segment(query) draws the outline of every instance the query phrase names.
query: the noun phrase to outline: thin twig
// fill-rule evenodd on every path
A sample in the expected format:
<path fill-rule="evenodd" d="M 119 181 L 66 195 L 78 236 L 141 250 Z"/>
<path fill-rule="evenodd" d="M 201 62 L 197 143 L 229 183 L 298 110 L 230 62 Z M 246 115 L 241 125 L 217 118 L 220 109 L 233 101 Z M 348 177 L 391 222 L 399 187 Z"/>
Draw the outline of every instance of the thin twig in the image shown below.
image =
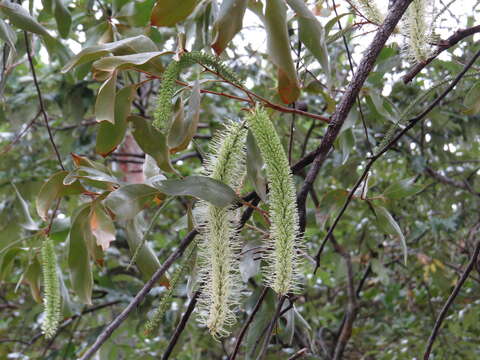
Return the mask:
<path fill-rule="evenodd" d="M 287 298 L 285 295 L 280 297 L 275 314 L 268 328 L 262 348 L 258 357 L 260 360 L 266 355 L 267 349 L 269 344 L 275 327 L 278 319 L 281 315 L 281 311 L 284 303 Z"/>
<path fill-rule="evenodd" d="M 427 59 L 415 65 L 407 74 L 403 76 L 402 80 L 406 83 L 410 82 L 418 73 L 430 63 L 440 54 L 444 51 L 454 46 L 459 42 L 465 38 L 474 34 L 480 32 L 480 25 L 478 25 L 473 27 L 456 31 L 455 33 L 445 40 L 439 41 L 437 48 L 433 54 Z"/>
<path fill-rule="evenodd" d="M 459 293 L 463 285 L 467 279 L 470 273 L 475 266 L 480 250 L 480 241 L 477 241 L 474 253 L 469 262 L 465 270 L 456 285 L 443 307 L 439 315 L 438 316 L 431 334 L 428 341 L 424 355 L 424 360 L 428 360 L 435 340 L 437 336 L 442 323 L 445 318 L 450 307 Z"/>
<path fill-rule="evenodd" d="M 200 293 L 198 290 L 193 295 L 192 299 L 191 299 L 189 304 L 178 325 L 175 330 L 175 331 L 170 340 L 166 350 L 162 357 L 162 360 L 168 360 L 168 359 L 172 352 L 181 335 L 184 330 L 187 323 L 196 305 L 198 297 Z"/>
<path fill-rule="evenodd" d="M 129 304 L 99 335 L 94 343 L 84 354 L 79 360 L 85 360 L 89 359 L 98 351 L 105 341 L 107 341 L 113 333 L 146 296 L 151 289 L 155 284 L 173 263 L 176 259 L 180 257 L 188 246 L 194 239 L 198 232 L 195 230 L 191 230 L 179 245 L 178 249 L 171 254 L 163 264 L 152 276 Z"/>
<path fill-rule="evenodd" d="M 248 329 L 259 309 L 264 299 L 268 292 L 269 288 L 265 287 L 259 297 L 252 311 L 247 320 L 244 324 L 237 338 L 234 349 L 229 359 L 230 360 L 235 360 L 236 357 L 240 348 L 240 346 L 246 333 Z"/>
<path fill-rule="evenodd" d="M 48 116 L 45 108 L 42 94 L 40 89 L 35 70 L 32 57 L 30 50 L 30 46 L 27 32 L 24 30 L 24 36 L 27 56 L 36 89 L 39 102 L 40 110 L 43 116 L 45 124 L 51 144 L 55 152 L 58 161 L 62 170 L 65 170 L 60 154 L 56 145 L 54 141 L 53 136 L 48 120 Z"/>
<path fill-rule="evenodd" d="M 441 95 L 436 98 L 426 109 L 414 118 L 410 119 L 406 127 L 395 136 L 390 141 L 387 145 L 371 158 L 365 167 L 364 171 L 357 181 L 353 188 L 351 190 L 342 208 L 324 238 L 320 247 L 315 257 L 317 263 L 314 272 L 315 273 L 318 269 L 320 265 L 320 257 L 325 245 L 350 203 L 356 190 L 362 183 L 368 174 L 370 169 L 376 160 L 377 160 L 395 144 L 398 140 L 421 120 L 442 101 L 445 97 L 456 85 L 462 78 L 467 71 L 471 68 L 480 55 L 480 49 L 465 66 L 463 70 L 461 71 L 444 91 Z"/>
<path fill-rule="evenodd" d="M 297 198 L 299 213 L 299 221 L 300 229 L 303 233 L 306 223 L 306 202 L 307 196 L 318 174 L 323 163 L 333 146 L 333 144 L 340 132 L 341 128 L 351 109 L 354 104 L 363 84 L 373 68 L 376 59 L 405 11 L 412 0 L 397 0 L 385 19 L 384 23 L 380 26 L 372 42 L 366 51 L 350 83 L 332 117 L 326 133 L 317 149 L 317 154 L 315 155 L 313 163 L 307 175 Z"/>

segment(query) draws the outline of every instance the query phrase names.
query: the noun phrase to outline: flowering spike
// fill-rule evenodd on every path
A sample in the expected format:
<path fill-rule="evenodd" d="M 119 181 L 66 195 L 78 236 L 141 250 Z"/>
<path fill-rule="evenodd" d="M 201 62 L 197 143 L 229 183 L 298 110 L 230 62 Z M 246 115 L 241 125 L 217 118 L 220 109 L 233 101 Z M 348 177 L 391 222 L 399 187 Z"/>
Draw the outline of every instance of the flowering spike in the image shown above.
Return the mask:
<path fill-rule="evenodd" d="M 178 61 L 173 61 L 168 65 L 163 74 L 161 86 L 158 97 L 156 109 L 154 116 L 154 120 L 153 124 L 161 133 L 168 134 L 171 125 L 172 113 L 172 99 L 174 95 L 175 83 L 181 71 L 186 68 L 196 63 L 213 68 L 219 75 L 234 84 L 240 86 L 242 83 L 233 71 L 228 68 L 218 57 L 196 51 L 184 53 Z"/>
<path fill-rule="evenodd" d="M 237 225 L 236 212 L 230 207 L 222 208 L 203 202 L 198 212 L 199 216 L 200 233 L 202 238 L 199 249 L 200 271 L 200 277 L 203 285 L 199 300 L 200 322 L 207 326 L 211 334 L 216 338 L 224 337 L 230 333 L 226 328 L 235 322 L 235 308 L 238 303 L 240 279 L 239 273 L 238 254 L 240 250 L 237 240 Z M 246 131 L 240 123 L 227 125 L 226 129 L 220 132 L 212 142 L 210 158 L 206 162 L 206 175 L 222 182 L 234 188 L 238 187 L 244 171 L 244 146 L 246 135 Z"/>
<path fill-rule="evenodd" d="M 42 326 L 42 330 L 44 331 L 46 337 L 50 339 L 54 336 L 58 328 L 61 318 L 61 307 L 60 284 L 57 272 L 57 264 L 53 242 L 50 238 L 46 238 L 43 242 L 41 250 L 41 257 L 44 286 L 44 305 L 45 315 Z"/>
<path fill-rule="evenodd" d="M 427 20 L 431 18 L 431 12 L 430 8 L 432 7 L 431 0 L 413 0 L 408 8 L 405 20 L 403 24 L 404 32 L 408 39 L 406 50 L 409 58 L 416 62 L 423 62 L 431 55 L 432 27 L 427 24 Z"/>
<path fill-rule="evenodd" d="M 367 20 L 375 24 L 379 25 L 383 23 L 385 17 L 382 13 L 374 0 L 357 0 L 355 3 L 359 8 L 364 16 L 365 16 Z"/>
<path fill-rule="evenodd" d="M 247 118 L 248 124 L 255 138 L 265 163 L 269 186 L 268 205 L 269 203 L 271 224 L 270 233 L 270 245 L 266 257 L 267 265 L 266 282 L 272 289 L 280 295 L 295 291 L 298 277 L 299 264 L 298 250 L 299 246 L 299 237 L 298 214 L 296 204 L 296 194 L 292 175 L 287 158 L 279 137 L 266 111 L 258 106 Z"/>

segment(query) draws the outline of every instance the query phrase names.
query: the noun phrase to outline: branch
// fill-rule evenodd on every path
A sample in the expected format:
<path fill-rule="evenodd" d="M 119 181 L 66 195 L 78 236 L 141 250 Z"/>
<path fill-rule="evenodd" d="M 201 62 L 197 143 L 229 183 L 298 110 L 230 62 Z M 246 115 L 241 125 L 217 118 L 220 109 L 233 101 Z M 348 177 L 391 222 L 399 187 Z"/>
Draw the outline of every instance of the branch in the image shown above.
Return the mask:
<path fill-rule="evenodd" d="M 306 198 L 314 182 L 323 163 L 331 149 L 349 112 L 354 104 L 364 82 L 373 68 L 375 61 L 398 22 L 412 0 L 397 0 L 386 17 L 385 21 L 379 28 L 372 42 L 366 51 L 350 83 L 334 113 L 325 135 L 317 149 L 317 154 L 314 159 L 313 164 L 307 175 L 297 198 L 299 213 L 300 230 L 304 232 L 306 221 Z"/>
<path fill-rule="evenodd" d="M 170 340 L 166 350 L 162 357 L 162 360 L 167 360 L 171 354 L 181 334 L 184 330 L 187 323 L 196 305 L 198 297 L 200 293 L 199 291 L 196 291 L 191 299 L 186 311 L 183 315 L 180 322 L 175 330 L 175 331 Z"/>
<path fill-rule="evenodd" d="M 366 177 L 370 169 L 376 160 L 377 160 L 386 152 L 406 133 L 427 115 L 431 110 L 435 108 L 456 85 L 473 65 L 480 55 L 480 49 L 472 58 L 460 73 L 455 78 L 442 94 L 435 99 L 425 110 L 414 118 L 410 119 L 406 127 L 401 131 L 382 149 L 375 155 L 370 160 L 365 167 L 364 171 L 357 181 L 353 188 L 351 190 L 342 208 L 325 236 L 319 249 L 315 257 L 317 263 L 314 272 L 315 273 L 318 269 L 320 265 L 320 257 L 326 243 L 332 234 L 340 219 L 344 214 L 352 199 L 355 192 Z"/>
<path fill-rule="evenodd" d="M 454 187 L 467 191 L 473 194 L 473 195 L 480 196 L 480 193 L 475 192 L 472 188 L 473 187 L 469 186 L 467 182 L 463 181 L 458 181 L 445 176 L 435 171 L 431 168 L 426 166 L 425 170 L 426 174 L 427 174 L 441 183 Z"/>
<path fill-rule="evenodd" d="M 57 147 L 54 141 L 52 132 L 48 120 L 48 116 L 44 104 L 43 98 L 38 82 L 34 66 L 29 44 L 28 35 L 26 31 L 24 31 L 24 36 L 27 56 L 35 86 L 39 102 L 40 110 L 43 116 L 45 124 L 47 128 L 48 135 L 58 161 L 62 170 L 65 170 L 62 160 Z"/>
<path fill-rule="evenodd" d="M 97 352 L 104 342 L 108 340 L 113 333 L 146 296 L 151 289 L 155 284 L 173 263 L 176 259 L 180 257 L 188 246 L 194 239 L 198 232 L 195 230 L 191 230 L 179 245 L 178 249 L 171 254 L 164 263 L 152 276 L 129 304 L 99 335 L 94 343 L 84 354 L 79 360 L 85 360 L 89 359 Z"/>
<path fill-rule="evenodd" d="M 229 359 L 230 360 L 235 360 L 244 337 L 248 329 L 259 309 L 269 289 L 268 287 L 265 287 L 259 297 L 252 311 L 247 320 L 243 326 L 239 334 L 233 351 Z"/>
<path fill-rule="evenodd" d="M 470 261 L 455 287 L 447 300 L 438 316 L 431 334 L 428 341 L 424 355 L 424 360 L 428 360 L 435 340 L 438 334 L 438 332 L 442 323 L 445 318 L 450 307 L 454 301 L 464 283 L 467 279 L 470 273 L 473 269 L 477 260 L 480 250 L 480 241 L 478 241 L 473 255 L 470 260 Z"/>
<path fill-rule="evenodd" d="M 279 301 L 277 307 L 276 312 L 267 330 L 267 331 L 263 345 L 259 355 L 257 359 L 261 360 L 266 355 L 267 349 L 271 339 L 273 331 L 276 325 L 277 321 L 277 320 L 281 315 L 281 310 L 285 301 L 287 298 L 286 296 L 282 296 Z"/>
<path fill-rule="evenodd" d="M 417 64 L 405 75 L 404 75 L 402 79 L 405 84 L 410 82 L 418 73 L 435 59 L 439 54 L 448 49 L 454 46 L 459 42 L 465 38 L 474 34 L 480 32 L 480 25 L 478 25 L 473 27 L 461 30 L 457 30 L 455 33 L 445 40 L 440 40 L 438 44 L 437 48 L 434 52 L 429 58 L 424 61 Z"/>

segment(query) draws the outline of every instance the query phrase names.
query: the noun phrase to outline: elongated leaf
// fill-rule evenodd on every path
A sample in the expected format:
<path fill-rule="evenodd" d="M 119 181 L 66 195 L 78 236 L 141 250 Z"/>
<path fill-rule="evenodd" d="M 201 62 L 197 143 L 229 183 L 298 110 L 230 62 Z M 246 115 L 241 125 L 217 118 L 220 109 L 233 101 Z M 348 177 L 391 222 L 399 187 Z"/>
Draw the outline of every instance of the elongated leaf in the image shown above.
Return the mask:
<path fill-rule="evenodd" d="M 480 113 L 480 81 L 476 82 L 474 86 L 469 90 L 464 100 L 464 104 L 467 108 L 464 112 L 468 115 L 475 115 L 479 113 Z"/>
<path fill-rule="evenodd" d="M 107 250 L 109 247 L 111 242 L 115 240 L 116 229 L 111 218 L 107 213 L 103 205 L 99 204 L 95 204 L 92 208 L 90 214 L 89 222 L 92 233 L 95 236 L 97 244 L 102 247 L 103 251 Z"/>
<path fill-rule="evenodd" d="M 164 199 L 165 197 L 158 189 L 144 184 L 128 184 L 109 194 L 105 200 L 105 204 L 110 210 L 114 212 L 118 219 L 125 220 L 133 219 L 140 211 L 149 206 L 157 199 L 157 203 Z"/>
<path fill-rule="evenodd" d="M 196 132 L 199 123 L 201 99 L 201 90 L 199 81 L 197 80 L 193 86 L 188 106 L 188 111 L 186 116 L 176 116 L 169 134 L 168 139 L 169 152 L 173 153 L 181 151 L 187 148 Z"/>
<path fill-rule="evenodd" d="M 388 198 L 393 200 L 402 199 L 409 196 L 413 195 L 420 191 L 424 187 L 421 185 L 415 184 L 414 181 L 415 178 L 407 178 L 409 179 L 404 179 L 397 182 L 393 183 L 386 188 L 383 195 Z"/>
<path fill-rule="evenodd" d="M 265 176 L 262 170 L 264 163 L 260 151 L 253 135 L 249 129 L 246 142 L 247 148 L 247 161 L 246 165 L 247 169 L 247 175 L 259 197 L 264 201 L 266 201 L 266 184 L 267 184 Z"/>
<path fill-rule="evenodd" d="M 126 55 L 120 56 L 115 56 L 105 57 L 94 62 L 92 67 L 97 70 L 109 72 L 116 70 L 122 70 L 126 69 L 139 67 L 141 65 L 150 64 L 152 67 L 152 71 L 158 74 L 162 73 L 164 69 L 161 63 L 157 58 L 163 55 L 171 53 L 172 52 L 160 52 L 157 51 L 153 52 L 146 52 L 135 54 Z"/>
<path fill-rule="evenodd" d="M 8 1 L 0 1 L 0 10 L 10 21 L 13 25 L 23 30 L 41 35 L 43 36 L 50 37 L 50 36 L 46 29 L 34 18 L 30 15 L 26 9 L 19 5 L 15 3 Z"/>
<path fill-rule="evenodd" d="M 170 27 L 174 26 L 188 17 L 192 12 L 196 6 L 199 2 L 199 0 L 184 0 L 180 1 L 176 0 L 157 0 L 151 14 L 151 25 L 157 26 L 162 27 L 160 26 Z"/>
<path fill-rule="evenodd" d="M 57 27 L 62 38 L 66 39 L 70 31 L 71 26 L 72 22 L 72 18 L 70 13 L 68 9 L 65 5 L 62 0 L 54 0 L 54 12 L 55 20 L 57 24 Z"/>
<path fill-rule="evenodd" d="M 68 265 L 72 287 L 74 291 L 79 297 L 83 304 L 91 304 L 91 299 L 93 284 L 93 278 L 88 247 L 89 243 L 93 242 L 93 235 L 88 224 L 88 219 L 90 211 L 90 206 L 86 205 L 73 217 L 68 243 Z"/>
<path fill-rule="evenodd" d="M 388 211 L 387 209 L 381 206 L 375 206 L 375 211 L 377 219 L 377 223 L 380 229 L 388 234 L 394 235 L 399 237 L 403 248 L 404 256 L 404 260 L 406 264 L 407 259 L 408 251 L 406 241 L 402 231 L 399 225 Z"/>
<path fill-rule="evenodd" d="M 29 209 L 28 204 L 24 199 L 18 190 L 16 186 L 12 182 L 12 186 L 14 187 L 15 192 L 17 196 L 17 201 L 19 205 L 21 215 L 20 217 L 20 221 L 19 225 L 23 227 L 25 229 L 34 231 L 35 230 L 39 230 L 38 225 L 31 217 Z"/>
<path fill-rule="evenodd" d="M 278 90 L 280 97 L 284 103 L 289 104 L 297 100 L 300 94 L 300 89 L 293 60 L 291 54 L 287 25 L 286 10 L 286 6 L 283 0 L 266 0 L 265 23 L 267 34 L 267 42 L 268 52 L 271 60 L 278 69 Z"/>
<path fill-rule="evenodd" d="M 213 26 L 214 38 L 212 45 L 211 45 L 217 55 L 221 54 L 236 34 L 242 29 L 243 19 L 248 2 L 248 0 L 223 0 L 220 8 L 220 12 Z"/>
<path fill-rule="evenodd" d="M 299 36 L 300 40 L 320 63 L 325 74 L 330 88 L 331 83 L 329 58 L 325 40 L 325 32 L 322 26 L 313 13 L 308 8 L 303 0 L 287 0 L 288 5 L 296 12 L 296 14 L 299 26 Z"/>
<path fill-rule="evenodd" d="M 209 202 L 214 205 L 220 207 L 224 207 L 230 205 L 238 198 L 233 189 L 221 182 L 205 176 L 191 176 L 178 180 L 161 180 L 152 182 L 153 186 L 161 192 L 168 195 L 175 196 L 193 196 Z"/>
<path fill-rule="evenodd" d="M 116 83 L 117 73 L 113 72 L 109 78 L 102 84 L 98 92 L 95 105 L 95 116 L 97 122 L 107 121 L 114 124 L 115 120 L 115 107 L 116 87 Z"/>
<path fill-rule="evenodd" d="M 41 282 L 41 266 L 36 256 L 33 259 L 25 271 L 22 276 L 22 282 L 23 282 L 29 285 L 33 299 L 38 303 L 42 303 L 42 299 L 40 290 Z"/>
<path fill-rule="evenodd" d="M 137 255 L 136 260 L 136 264 L 142 274 L 142 277 L 146 280 L 150 279 L 153 274 L 161 265 L 157 257 L 147 242 L 142 246 Z M 142 232 L 140 229 L 139 218 L 142 214 L 138 214 L 135 218 L 127 221 L 125 226 L 127 240 L 131 255 L 134 253 L 137 248 L 142 242 L 143 237 Z M 169 282 L 167 277 L 164 274 L 159 281 L 160 285 L 169 287 Z"/>
<path fill-rule="evenodd" d="M 79 194 L 85 191 L 84 187 L 77 181 L 75 181 L 68 185 L 64 185 L 63 182 L 64 179 L 68 173 L 67 171 L 60 171 L 52 176 L 41 188 L 39 193 L 36 199 L 36 206 L 37 212 L 42 219 L 46 221 L 48 211 L 52 205 L 55 200 L 63 196 L 68 195 Z"/>
<path fill-rule="evenodd" d="M 4 20 L 0 18 L 0 38 L 8 44 L 12 50 L 12 51 L 16 51 L 15 48 L 15 43 L 17 38 L 15 33 L 11 28 Z"/>
<path fill-rule="evenodd" d="M 115 98 L 114 122 L 113 124 L 108 121 L 103 121 L 98 125 L 98 129 L 96 141 L 96 152 L 104 157 L 111 153 L 123 141 L 127 127 L 127 118 L 131 111 L 131 105 L 135 95 L 136 85 L 131 85 L 118 91 Z"/>
<path fill-rule="evenodd" d="M 134 127 L 133 135 L 137 143 L 143 151 L 153 157 L 156 161 L 159 168 L 166 172 L 174 173 L 177 172 L 173 168 L 170 162 L 170 154 L 168 149 L 166 136 L 157 130 L 145 119 L 139 116 L 131 116 L 127 119 L 132 122 Z"/>
<path fill-rule="evenodd" d="M 125 55 L 146 52 L 156 52 L 158 49 L 153 41 L 149 38 L 143 35 L 133 37 L 113 42 L 107 43 L 90 47 L 84 49 L 76 55 L 66 64 L 62 70 L 64 73 L 69 71 L 74 67 L 93 61 L 108 54 L 121 55 Z"/>

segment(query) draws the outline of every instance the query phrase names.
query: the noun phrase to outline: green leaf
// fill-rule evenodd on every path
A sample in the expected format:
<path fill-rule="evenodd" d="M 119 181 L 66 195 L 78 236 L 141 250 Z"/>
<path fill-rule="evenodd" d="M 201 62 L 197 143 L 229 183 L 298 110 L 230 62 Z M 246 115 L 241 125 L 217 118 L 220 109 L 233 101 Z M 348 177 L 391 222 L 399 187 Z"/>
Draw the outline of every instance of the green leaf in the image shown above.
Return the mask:
<path fill-rule="evenodd" d="M 81 208 L 73 218 L 68 243 L 68 265 L 72 287 L 74 291 L 79 297 L 82 303 L 90 305 L 93 285 L 93 278 L 88 247 L 89 243 L 93 243 L 93 235 L 88 224 L 90 210 L 90 206 L 86 205 Z"/>
<path fill-rule="evenodd" d="M 242 28 L 243 19 L 248 2 L 248 0 L 223 0 L 220 8 L 220 12 L 213 26 L 214 38 L 213 42 L 211 45 L 217 55 L 219 55 L 224 51 L 228 44 L 233 38 Z"/>
<path fill-rule="evenodd" d="M 284 103 L 289 104 L 297 100 L 300 94 L 300 89 L 295 68 L 291 54 L 290 43 L 288 34 L 286 12 L 287 8 L 283 0 L 266 0 L 265 24 L 267 35 L 267 45 L 270 58 L 274 64 L 278 69 L 278 90 L 280 97 Z"/>
<path fill-rule="evenodd" d="M 104 251 L 108 249 L 111 242 L 115 240 L 116 236 L 116 230 L 111 217 L 107 214 L 106 210 L 103 205 L 97 203 L 92 206 L 90 214 L 89 223 L 92 233 L 96 239 L 97 245 L 101 246 Z"/>
<path fill-rule="evenodd" d="M 384 196 L 390 199 L 395 200 L 402 199 L 409 196 L 413 195 L 417 193 L 423 189 L 423 186 L 414 183 L 415 178 L 407 178 L 409 179 L 404 179 L 400 181 L 393 183 L 387 187 L 383 193 Z"/>
<path fill-rule="evenodd" d="M 184 0 L 180 1 L 176 0 L 158 0 L 152 10 L 151 17 L 151 25 L 155 26 L 159 26 L 172 27 L 187 18 L 193 11 L 196 6 L 200 1 L 198 0 Z"/>
<path fill-rule="evenodd" d="M 38 257 L 34 257 L 23 274 L 22 275 L 21 282 L 27 283 L 29 285 L 33 299 L 38 303 L 42 303 L 41 290 L 40 292 L 41 280 L 41 275 L 42 273 L 40 264 L 37 258 Z"/>
<path fill-rule="evenodd" d="M 265 176 L 265 175 L 262 171 L 263 165 L 264 167 L 264 162 L 257 144 L 253 135 L 249 129 L 246 141 L 246 152 L 247 160 L 246 164 L 247 170 L 247 175 L 255 190 L 259 197 L 265 202 L 267 198 L 266 197 L 266 186 L 267 182 Z"/>
<path fill-rule="evenodd" d="M 473 87 L 469 90 L 465 97 L 464 101 L 464 105 L 468 108 L 464 111 L 465 114 L 470 115 L 475 115 L 479 113 L 480 113 L 480 81 L 475 83 Z"/>
<path fill-rule="evenodd" d="M 387 234 L 398 236 L 400 239 L 404 254 L 404 260 L 406 264 L 407 262 L 408 251 L 405 238 L 401 229 L 399 225 L 388 211 L 387 209 L 381 206 L 375 206 L 374 208 L 377 219 L 377 224 L 381 230 Z"/>
<path fill-rule="evenodd" d="M 156 199 L 157 204 L 163 200 L 165 196 L 159 192 L 159 190 L 150 186 L 142 184 L 130 184 L 119 188 L 108 195 L 104 202 L 107 207 L 121 220 L 129 220 L 134 218 L 139 212 L 153 204 L 154 200 Z"/>
<path fill-rule="evenodd" d="M 114 122 L 113 124 L 108 121 L 103 121 L 98 125 L 98 129 L 96 141 L 96 152 L 105 157 L 116 149 L 117 146 L 123 141 L 127 127 L 127 118 L 131 111 L 131 106 L 132 102 L 135 97 L 137 85 L 131 85 L 118 91 L 115 98 Z"/>
<path fill-rule="evenodd" d="M 88 185 L 96 187 L 101 189 L 112 190 L 117 187 L 120 181 L 108 173 L 102 171 L 97 169 L 84 166 L 80 166 L 72 171 L 64 178 L 63 183 L 65 185 L 69 185 L 80 179 Z"/>
<path fill-rule="evenodd" d="M 29 230 L 34 231 L 39 229 L 38 225 L 32 218 L 30 214 L 28 203 L 26 202 L 18 190 L 16 186 L 12 182 L 12 185 L 14 189 L 17 196 L 17 200 L 20 208 L 20 213 L 21 213 L 19 225 L 25 229 Z"/>
<path fill-rule="evenodd" d="M 168 146 L 166 136 L 153 127 L 147 120 L 139 116 L 131 116 L 127 119 L 132 122 L 134 127 L 133 135 L 137 143 L 143 151 L 153 157 L 160 169 L 166 172 L 175 173 L 177 172 L 172 166 L 170 162 L 170 155 Z"/>
<path fill-rule="evenodd" d="M 161 265 L 157 257 L 147 242 L 142 246 L 137 255 L 135 262 L 141 273 L 144 280 L 150 279 L 153 274 Z M 143 237 L 139 222 L 141 214 L 138 214 L 135 218 L 127 221 L 125 229 L 126 231 L 126 236 L 131 256 L 137 248 L 142 242 Z M 162 286 L 169 286 L 169 282 L 167 277 L 164 274 L 159 281 Z"/>
<path fill-rule="evenodd" d="M 168 136 L 168 145 L 170 149 L 169 152 L 174 153 L 181 151 L 187 148 L 195 134 L 199 123 L 201 99 L 201 90 L 199 81 L 196 80 L 191 92 L 188 107 L 188 111 L 185 117 L 183 116 L 183 108 L 181 105 L 179 112 L 175 113 L 175 118 L 169 133 Z M 180 116 L 176 116 L 180 114 Z"/>
<path fill-rule="evenodd" d="M 57 24 L 57 27 L 62 38 L 67 39 L 70 31 L 71 26 L 72 22 L 72 18 L 70 13 L 68 9 L 64 4 L 62 0 L 54 0 L 54 12 L 55 20 Z"/>
<path fill-rule="evenodd" d="M 63 74 L 69 71 L 74 67 L 91 62 L 99 58 L 110 54 L 119 55 L 125 55 L 146 52 L 156 52 L 158 49 L 153 41 L 149 37 L 142 35 L 128 38 L 119 41 L 107 43 L 105 44 L 92 46 L 84 49 L 76 55 L 66 64 L 62 70 Z"/>
<path fill-rule="evenodd" d="M 48 179 L 46 183 L 42 186 L 38 195 L 36 199 L 36 206 L 37 212 L 41 218 L 45 221 L 47 220 L 47 214 L 54 201 L 61 197 L 68 195 L 80 194 L 85 191 L 84 187 L 77 181 L 72 182 L 71 184 L 65 185 L 63 183 L 64 178 L 67 176 L 68 172 L 66 171 L 60 171 Z"/>
<path fill-rule="evenodd" d="M 163 52 L 154 51 L 156 52 L 145 52 L 137 54 L 133 54 L 120 56 L 115 56 L 105 57 L 94 62 L 93 67 L 95 70 L 100 71 L 111 72 L 117 70 L 123 70 L 133 68 L 139 68 L 145 71 L 156 75 L 160 75 L 163 73 L 164 67 L 158 58 L 163 55 L 173 53 L 169 51 Z"/>
<path fill-rule="evenodd" d="M 225 184 L 221 182 L 205 176 L 191 176 L 178 180 L 166 180 L 152 181 L 152 185 L 163 193 L 172 196 L 193 196 L 206 201 L 218 207 L 224 207 L 230 205 L 238 198 L 234 190 Z"/>
<path fill-rule="evenodd" d="M 31 16 L 26 9 L 19 5 L 15 3 L 7 1 L 0 1 L 0 10 L 9 20 L 13 25 L 23 30 L 41 35 L 41 36 L 50 37 L 50 36 L 46 29 Z"/>
<path fill-rule="evenodd" d="M 299 27 L 299 36 L 300 40 L 320 63 L 327 79 L 328 87 L 331 88 L 331 73 L 328 55 L 328 52 L 325 40 L 325 32 L 322 26 L 313 13 L 308 8 L 303 0 L 287 0 L 288 5 L 296 12 L 297 19 Z"/>
<path fill-rule="evenodd" d="M 17 51 L 15 49 L 15 45 L 17 38 L 16 34 L 11 28 L 4 20 L 0 18 L 0 38 L 8 44 L 13 51 Z"/>
<path fill-rule="evenodd" d="M 113 124 L 115 123 L 115 109 L 116 87 L 116 83 L 117 73 L 113 72 L 109 78 L 102 84 L 99 90 L 96 98 L 95 109 L 96 122 L 107 121 Z"/>

